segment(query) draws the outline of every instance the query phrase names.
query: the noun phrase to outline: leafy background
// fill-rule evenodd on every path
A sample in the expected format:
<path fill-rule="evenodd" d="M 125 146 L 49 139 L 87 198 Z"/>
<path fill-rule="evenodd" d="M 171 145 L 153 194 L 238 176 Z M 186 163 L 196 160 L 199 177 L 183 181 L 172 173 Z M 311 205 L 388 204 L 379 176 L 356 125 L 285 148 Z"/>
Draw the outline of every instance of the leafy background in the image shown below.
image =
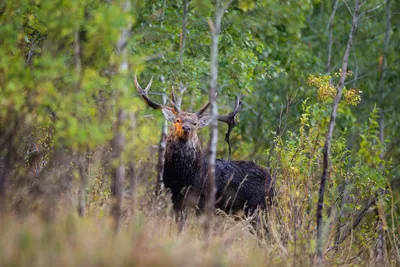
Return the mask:
<path fill-rule="evenodd" d="M 223 17 L 219 48 L 218 104 L 220 113 L 227 113 L 232 109 L 235 95 L 243 95 L 243 105 L 238 124 L 232 135 L 233 159 L 252 160 L 269 169 L 276 182 L 277 195 L 271 214 L 264 217 L 269 232 L 257 240 L 247 229 L 253 227 L 248 222 L 217 216 L 211 247 L 203 251 L 197 218 L 191 218 L 182 235 L 178 234 L 170 212 L 169 198 L 164 194 L 154 201 L 158 147 L 163 120 L 161 113 L 147 108 L 134 90 L 132 74 L 136 71 L 143 87 L 154 75 L 151 97 L 160 103 L 163 94 L 169 97 L 171 89 L 188 88 L 182 95 L 182 108 L 193 112 L 208 102 L 209 66 L 211 38 L 207 21 L 214 16 L 215 2 L 206 0 L 191 0 L 188 5 L 185 48 L 181 44 L 183 9 L 184 1 L 132 1 L 128 13 L 120 1 L 24 1 L 4 1 L 0 2 L 0 171 L 8 182 L 0 185 L 7 212 L 0 231 L 0 263 L 5 266 L 54 264 L 87 266 L 137 264 L 187 265 L 186 255 L 201 254 L 192 258 L 193 265 L 258 265 L 267 263 L 287 265 L 308 265 L 312 262 L 315 248 L 315 213 L 319 180 L 322 168 L 322 149 L 328 122 L 335 85 L 351 25 L 353 1 L 339 1 L 329 39 L 329 22 L 334 6 L 333 1 L 278 1 L 244 0 L 234 1 Z M 400 141 L 399 78 L 400 6 L 397 1 L 370 0 L 362 3 L 362 15 L 349 60 L 350 75 L 346 79 L 347 98 L 341 101 L 333 139 L 330 175 L 324 217 L 327 264 L 376 264 L 379 236 L 378 221 L 383 222 L 385 263 L 393 266 L 400 263 L 399 242 L 399 187 Z M 107 241 L 113 234 L 107 218 L 112 197 L 112 169 L 118 164 L 112 156 L 112 140 L 120 129 L 127 139 L 120 160 L 126 164 L 124 231 L 129 237 L 117 237 Z M 83 176 L 88 178 L 85 193 L 86 220 L 76 218 L 77 190 Z M 127 26 L 131 34 L 126 44 L 128 71 L 121 71 L 119 66 L 125 59 L 115 50 L 122 31 Z M 228 149 L 223 140 L 225 127 L 220 125 L 218 156 L 227 158 Z M 117 127 L 119 109 L 127 112 L 128 118 L 121 127 Z M 327 73 L 328 47 L 332 43 L 331 73 Z M 206 128 L 201 134 L 203 146 L 207 143 L 208 133 Z M 391 16 L 390 29 L 386 24 L 388 4 Z M 384 41 L 386 31 L 391 40 L 385 48 Z M 360 214 L 362 220 L 353 228 Z"/>

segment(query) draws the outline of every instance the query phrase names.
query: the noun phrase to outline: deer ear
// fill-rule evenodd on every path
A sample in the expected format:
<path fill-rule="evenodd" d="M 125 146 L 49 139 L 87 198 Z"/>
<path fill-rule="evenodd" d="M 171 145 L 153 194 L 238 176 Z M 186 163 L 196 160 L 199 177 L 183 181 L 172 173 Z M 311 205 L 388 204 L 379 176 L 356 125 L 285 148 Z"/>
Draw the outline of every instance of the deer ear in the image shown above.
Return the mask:
<path fill-rule="evenodd" d="M 206 115 L 202 116 L 199 120 L 199 124 L 198 128 L 201 128 L 206 126 L 210 124 L 212 117 L 208 115 Z"/>
<path fill-rule="evenodd" d="M 176 119 L 176 116 L 170 109 L 166 108 L 162 108 L 162 111 L 166 119 L 171 122 L 174 123 Z"/>

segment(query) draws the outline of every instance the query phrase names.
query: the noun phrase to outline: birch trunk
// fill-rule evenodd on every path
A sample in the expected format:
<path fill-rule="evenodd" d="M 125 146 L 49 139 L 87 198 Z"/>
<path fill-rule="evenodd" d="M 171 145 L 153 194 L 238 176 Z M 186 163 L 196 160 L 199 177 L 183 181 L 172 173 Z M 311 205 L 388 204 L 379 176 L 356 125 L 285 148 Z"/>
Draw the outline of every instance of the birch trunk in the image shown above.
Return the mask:
<path fill-rule="evenodd" d="M 125 138 L 123 128 L 126 121 L 127 113 L 122 106 L 118 107 L 115 135 L 112 143 L 113 149 L 113 163 L 116 164 L 113 168 L 112 173 L 112 194 L 113 198 L 111 211 L 111 215 L 113 219 L 116 232 L 120 230 L 124 190 L 125 168 L 123 157 L 123 152 L 125 144 Z M 126 45 L 130 36 L 130 30 L 131 26 L 130 24 L 121 30 L 121 34 L 117 44 L 116 51 L 117 55 L 122 57 L 121 63 L 118 67 L 118 73 L 126 73 L 128 69 L 127 52 Z M 116 95 L 117 100 L 122 95 L 129 90 L 126 84 L 123 88 L 118 88 Z M 124 12 L 129 12 L 131 8 L 130 1 L 126 1 L 122 7 Z M 117 104 L 120 101 L 116 101 Z"/>
<path fill-rule="evenodd" d="M 334 129 L 338 106 L 339 102 L 341 98 L 345 80 L 347 74 L 348 60 L 350 51 L 352 46 L 353 40 L 357 27 L 359 19 L 359 13 L 361 4 L 359 0 L 356 0 L 354 13 L 352 22 L 352 26 L 350 31 L 346 49 L 343 57 L 342 64 L 341 73 L 336 95 L 332 107 L 331 116 L 330 121 L 328 125 L 328 131 L 326 137 L 323 153 L 323 169 L 321 178 L 320 183 L 319 195 L 316 215 L 317 225 L 317 244 L 316 248 L 317 256 L 317 263 L 322 265 L 323 259 L 323 223 L 322 219 L 323 207 L 325 188 L 328 178 L 329 164 L 330 150 L 331 146 L 331 141 Z"/>
<path fill-rule="evenodd" d="M 232 1 L 229 1 L 226 5 L 222 5 L 221 1 L 218 0 L 216 4 L 215 21 L 208 20 L 211 31 L 211 36 L 212 40 L 210 60 L 210 83 L 209 94 L 211 114 L 212 120 L 210 124 L 211 128 L 210 133 L 210 141 L 207 161 L 208 161 L 207 181 L 209 190 L 208 194 L 208 198 L 206 201 L 206 220 L 204 225 L 204 229 L 207 246 L 211 236 L 211 231 L 213 223 L 213 216 L 215 201 L 216 190 L 215 181 L 215 173 L 216 151 L 218 136 L 218 108 L 216 100 L 216 96 L 218 75 L 218 50 L 219 36 L 221 28 L 221 22 L 224 14 Z"/>

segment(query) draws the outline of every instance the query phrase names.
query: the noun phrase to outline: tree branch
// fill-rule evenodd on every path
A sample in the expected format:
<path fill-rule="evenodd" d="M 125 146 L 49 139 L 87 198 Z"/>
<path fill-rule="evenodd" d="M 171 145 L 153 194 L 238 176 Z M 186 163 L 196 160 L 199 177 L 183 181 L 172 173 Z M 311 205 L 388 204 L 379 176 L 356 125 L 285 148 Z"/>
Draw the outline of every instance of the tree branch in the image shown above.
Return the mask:
<path fill-rule="evenodd" d="M 180 50 L 179 61 L 182 66 L 183 62 L 183 56 L 185 48 L 186 40 L 186 29 L 188 16 L 189 10 L 188 11 L 190 0 L 184 0 L 183 7 L 182 23 L 180 39 Z"/>
<path fill-rule="evenodd" d="M 390 39 L 391 17 L 390 11 L 391 5 L 390 0 L 386 0 L 386 28 L 384 40 L 384 44 L 382 56 L 382 63 L 379 67 L 381 73 L 378 85 L 378 89 L 380 97 L 379 102 L 379 109 L 380 107 L 379 113 L 380 117 L 379 121 L 380 133 L 379 135 L 380 141 L 383 144 L 385 140 L 384 135 L 385 122 L 384 111 L 384 104 L 383 106 L 384 98 L 384 87 L 387 64 L 387 56 Z M 382 151 L 380 156 L 382 160 L 386 152 Z"/>
<path fill-rule="evenodd" d="M 335 16 L 336 10 L 337 12 L 338 4 L 339 0 L 335 0 L 333 9 L 329 22 L 328 27 L 329 35 L 328 52 L 327 69 L 327 73 L 330 74 L 331 70 L 331 66 L 332 48 L 332 44 L 333 26 L 333 21 Z"/>
<path fill-rule="evenodd" d="M 328 248 L 325 253 L 336 247 L 342 243 L 347 239 L 351 232 L 355 230 L 357 228 L 361 221 L 365 216 L 367 212 L 376 202 L 374 197 L 371 197 L 368 201 L 364 207 L 358 214 L 353 221 L 354 222 L 350 225 L 352 226 L 348 225 L 347 226 L 340 236 L 340 238 L 335 242 L 334 246 Z"/>

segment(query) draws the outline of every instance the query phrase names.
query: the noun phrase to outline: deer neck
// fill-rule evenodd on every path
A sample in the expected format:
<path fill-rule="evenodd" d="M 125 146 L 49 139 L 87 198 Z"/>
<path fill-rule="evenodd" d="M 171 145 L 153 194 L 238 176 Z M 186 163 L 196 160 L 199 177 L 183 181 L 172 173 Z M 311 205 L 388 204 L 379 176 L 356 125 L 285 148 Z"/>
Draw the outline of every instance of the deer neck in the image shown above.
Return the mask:
<path fill-rule="evenodd" d="M 197 136 L 191 138 L 187 140 L 183 140 L 176 136 L 170 135 L 167 140 L 167 144 L 165 153 L 164 176 L 164 183 L 169 181 L 175 184 L 179 184 L 182 186 L 188 186 L 193 185 L 200 180 L 202 174 L 203 164 L 203 160 L 200 143 Z"/>
<path fill-rule="evenodd" d="M 190 138 L 186 139 L 182 139 L 175 135 L 170 135 L 167 140 L 166 155 L 173 157 L 169 158 L 173 161 L 179 161 L 183 160 L 187 163 L 195 162 L 197 161 L 201 162 L 202 154 L 200 142 L 196 134 Z"/>

